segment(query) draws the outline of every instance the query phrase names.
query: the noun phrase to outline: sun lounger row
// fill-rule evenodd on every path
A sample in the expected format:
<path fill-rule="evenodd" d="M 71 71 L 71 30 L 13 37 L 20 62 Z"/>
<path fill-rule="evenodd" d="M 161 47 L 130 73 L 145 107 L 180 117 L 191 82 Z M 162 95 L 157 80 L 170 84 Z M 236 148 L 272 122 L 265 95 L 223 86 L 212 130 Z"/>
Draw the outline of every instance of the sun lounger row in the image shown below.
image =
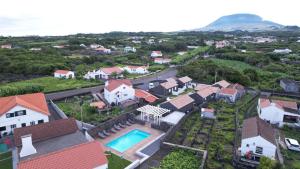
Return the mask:
<path fill-rule="evenodd" d="M 103 130 L 99 132 L 98 131 L 98 136 L 103 139 L 109 136 L 114 133 L 116 133 L 120 130 L 127 127 L 128 126 L 130 126 L 134 124 L 135 122 L 129 119 L 126 122 L 122 123 L 114 124 L 112 128 L 108 130 Z"/>

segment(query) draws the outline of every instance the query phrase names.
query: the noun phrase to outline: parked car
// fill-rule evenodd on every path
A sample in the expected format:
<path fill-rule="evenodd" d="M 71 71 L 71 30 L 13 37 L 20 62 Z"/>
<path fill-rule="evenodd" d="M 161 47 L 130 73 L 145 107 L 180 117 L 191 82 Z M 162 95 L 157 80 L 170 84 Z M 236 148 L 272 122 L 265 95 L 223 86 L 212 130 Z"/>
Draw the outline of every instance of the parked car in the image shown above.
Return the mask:
<path fill-rule="evenodd" d="M 287 146 L 288 149 L 291 150 L 296 151 L 300 151 L 300 146 L 297 140 L 289 138 L 285 138 L 285 142 Z"/>

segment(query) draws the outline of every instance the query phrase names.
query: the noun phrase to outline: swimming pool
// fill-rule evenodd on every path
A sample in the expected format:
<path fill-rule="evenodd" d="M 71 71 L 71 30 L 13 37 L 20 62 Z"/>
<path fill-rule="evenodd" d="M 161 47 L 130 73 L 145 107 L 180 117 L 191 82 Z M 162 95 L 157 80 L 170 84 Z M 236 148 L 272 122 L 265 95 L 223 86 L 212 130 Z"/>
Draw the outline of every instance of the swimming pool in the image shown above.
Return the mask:
<path fill-rule="evenodd" d="M 116 150 L 120 152 L 123 152 L 140 142 L 150 136 L 150 134 L 140 130 L 136 129 L 135 129 L 113 140 L 106 144 L 106 146 Z"/>

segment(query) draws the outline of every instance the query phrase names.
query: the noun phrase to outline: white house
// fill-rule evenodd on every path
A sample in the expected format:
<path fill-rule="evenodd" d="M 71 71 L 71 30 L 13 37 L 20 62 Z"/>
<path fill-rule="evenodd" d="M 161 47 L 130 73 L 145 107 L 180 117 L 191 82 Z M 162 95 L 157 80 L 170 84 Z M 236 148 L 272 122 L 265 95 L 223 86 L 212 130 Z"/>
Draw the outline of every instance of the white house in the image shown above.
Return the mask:
<path fill-rule="evenodd" d="M 75 73 L 73 71 L 65 70 L 56 70 L 54 73 L 54 77 L 57 78 L 61 78 L 70 79 L 75 78 Z"/>
<path fill-rule="evenodd" d="M 161 64 L 167 64 L 171 62 L 172 60 L 168 58 L 155 58 L 154 61 L 154 63 Z"/>
<path fill-rule="evenodd" d="M 151 57 L 154 58 L 158 57 L 162 57 L 163 55 L 161 51 L 152 51 L 151 53 Z"/>
<path fill-rule="evenodd" d="M 259 161 L 260 157 L 264 156 L 269 158 L 275 160 L 276 152 L 276 146 L 275 133 L 271 125 L 269 124 L 257 117 L 253 117 L 248 119 L 244 120 L 243 124 L 242 133 L 241 147 L 240 148 L 242 157 L 249 160 Z"/>
<path fill-rule="evenodd" d="M 93 43 L 95 44 L 90 44 L 90 48 L 93 49 L 99 48 L 102 47 L 104 47 L 98 44 Z"/>
<path fill-rule="evenodd" d="M 100 53 L 105 54 L 111 54 L 111 49 L 103 48 L 105 47 L 99 47 L 101 48 L 96 48 L 95 50 Z"/>
<path fill-rule="evenodd" d="M 126 70 L 128 73 L 133 74 L 144 74 L 149 73 L 148 68 L 148 66 L 127 66 L 122 69 Z"/>
<path fill-rule="evenodd" d="M 117 105 L 124 101 L 129 100 L 134 100 L 135 98 L 135 89 L 134 89 L 130 80 L 124 79 L 120 80 L 112 80 L 106 81 L 104 91 L 104 97 L 107 101 L 108 103 Z"/>
<path fill-rule="evenodd" d="M 106 79 L 115 78 L 119 78 L 123 77 L 122 73 L 123 71 L 121 68 L 117 67 L 109 67 L 107 68 L 101 68 L 99 71 L 100 80 L 101 79 Z M 116 77 L 112 77 L 113 74 L 116 74 Z"/>
<path fill-rule="evenodd" d="M 100 70 L 92 70 L 94 71 L 89 71 L 84 75 L 84 79 L 100 79 Z"/>
<path fill-rule="evenodd" d="M 12 45 L 10 44 L 5 44 L 0 46 L 2 47 L 0 48 L 5 49 L 12 49 Z"/>
<path fill-rule="evenodd" d="M 292 50 L 285 48 L 287 49 L 276 49 L 272 52 L 274 53 L 281 54 L 288 54 L 292 52 Z"/>
<path fill-rule="evenodd" d="M 36 94 L 15 95 L 17 96 L 1 97 L 0 100 L 0 136 L 6 135 L 12 133 L 14 128 L 18 128 L 37 124 L 47 122 L 49 121 L 50 112 L 49 112 L 44 93 L 34 93 Z"/>
<path fill-rule="evenodd" d="M 127 53 L 131 52 L 135 53 L 136 51 L 137 50 L 133 47 L 127 46 L 124 48 L 124 52 Z"/>
<path fill-rule="evenodd" d="M 229 46 L 230 46 L 230 42 L 226 40 L 221 40 L 223 41 L 216 41 L 215 43 L 215 47 L 218 48 L 223 48 Z"/>
<path fill-rule="evenodd" d="M 238 91 L 236 89 L 232 88 L 223 88 L 216 94 L 216 98 L 218 99 L 222 99 L 226 101 L 227 102 L 233 103 L 236 102 L 236 101 L 238 97 Z"/>
<path fill-rule="evenodd" d="M 212 119 L 216 119 L 216 116 L 214 114 L 215 110 L 214 109 L 206 108 L 201 108 L 201 117 L 204 118 Z"/>
<path fill-rule="evenodd" d="M 281 126 L 286 123 L 295 123 L 299 122 L 300 116 L 298 106 L 296 102 L 287 101 L 279 100 L 272 100 L 261 98 L 258 101 L 257 111 L 260 118 L 269 122 L 272 124 L 277 124 Z"/>

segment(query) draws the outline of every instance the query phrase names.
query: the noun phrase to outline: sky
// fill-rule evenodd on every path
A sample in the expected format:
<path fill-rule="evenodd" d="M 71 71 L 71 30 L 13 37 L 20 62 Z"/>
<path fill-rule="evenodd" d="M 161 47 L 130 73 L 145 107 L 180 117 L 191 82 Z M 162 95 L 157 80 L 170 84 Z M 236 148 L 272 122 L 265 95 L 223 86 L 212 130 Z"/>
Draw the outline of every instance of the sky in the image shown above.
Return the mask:
<path fill-rule="evenodd" d="M 222 16 L 238 13 L 248 13 L 260 15 L 264 20 L 268 20 L 285 25 L 296 25 L 300 26 L 300 14 L 299 10 L 300 0 L 0 0 L 0 35 L 8 36 L 49 35 L 64 35 L 80 33 L 101 33 L 115 31 L 134 32 L 145 31 L 157 31 L 166 32 L 193 29 L 203 27 Z"/>

